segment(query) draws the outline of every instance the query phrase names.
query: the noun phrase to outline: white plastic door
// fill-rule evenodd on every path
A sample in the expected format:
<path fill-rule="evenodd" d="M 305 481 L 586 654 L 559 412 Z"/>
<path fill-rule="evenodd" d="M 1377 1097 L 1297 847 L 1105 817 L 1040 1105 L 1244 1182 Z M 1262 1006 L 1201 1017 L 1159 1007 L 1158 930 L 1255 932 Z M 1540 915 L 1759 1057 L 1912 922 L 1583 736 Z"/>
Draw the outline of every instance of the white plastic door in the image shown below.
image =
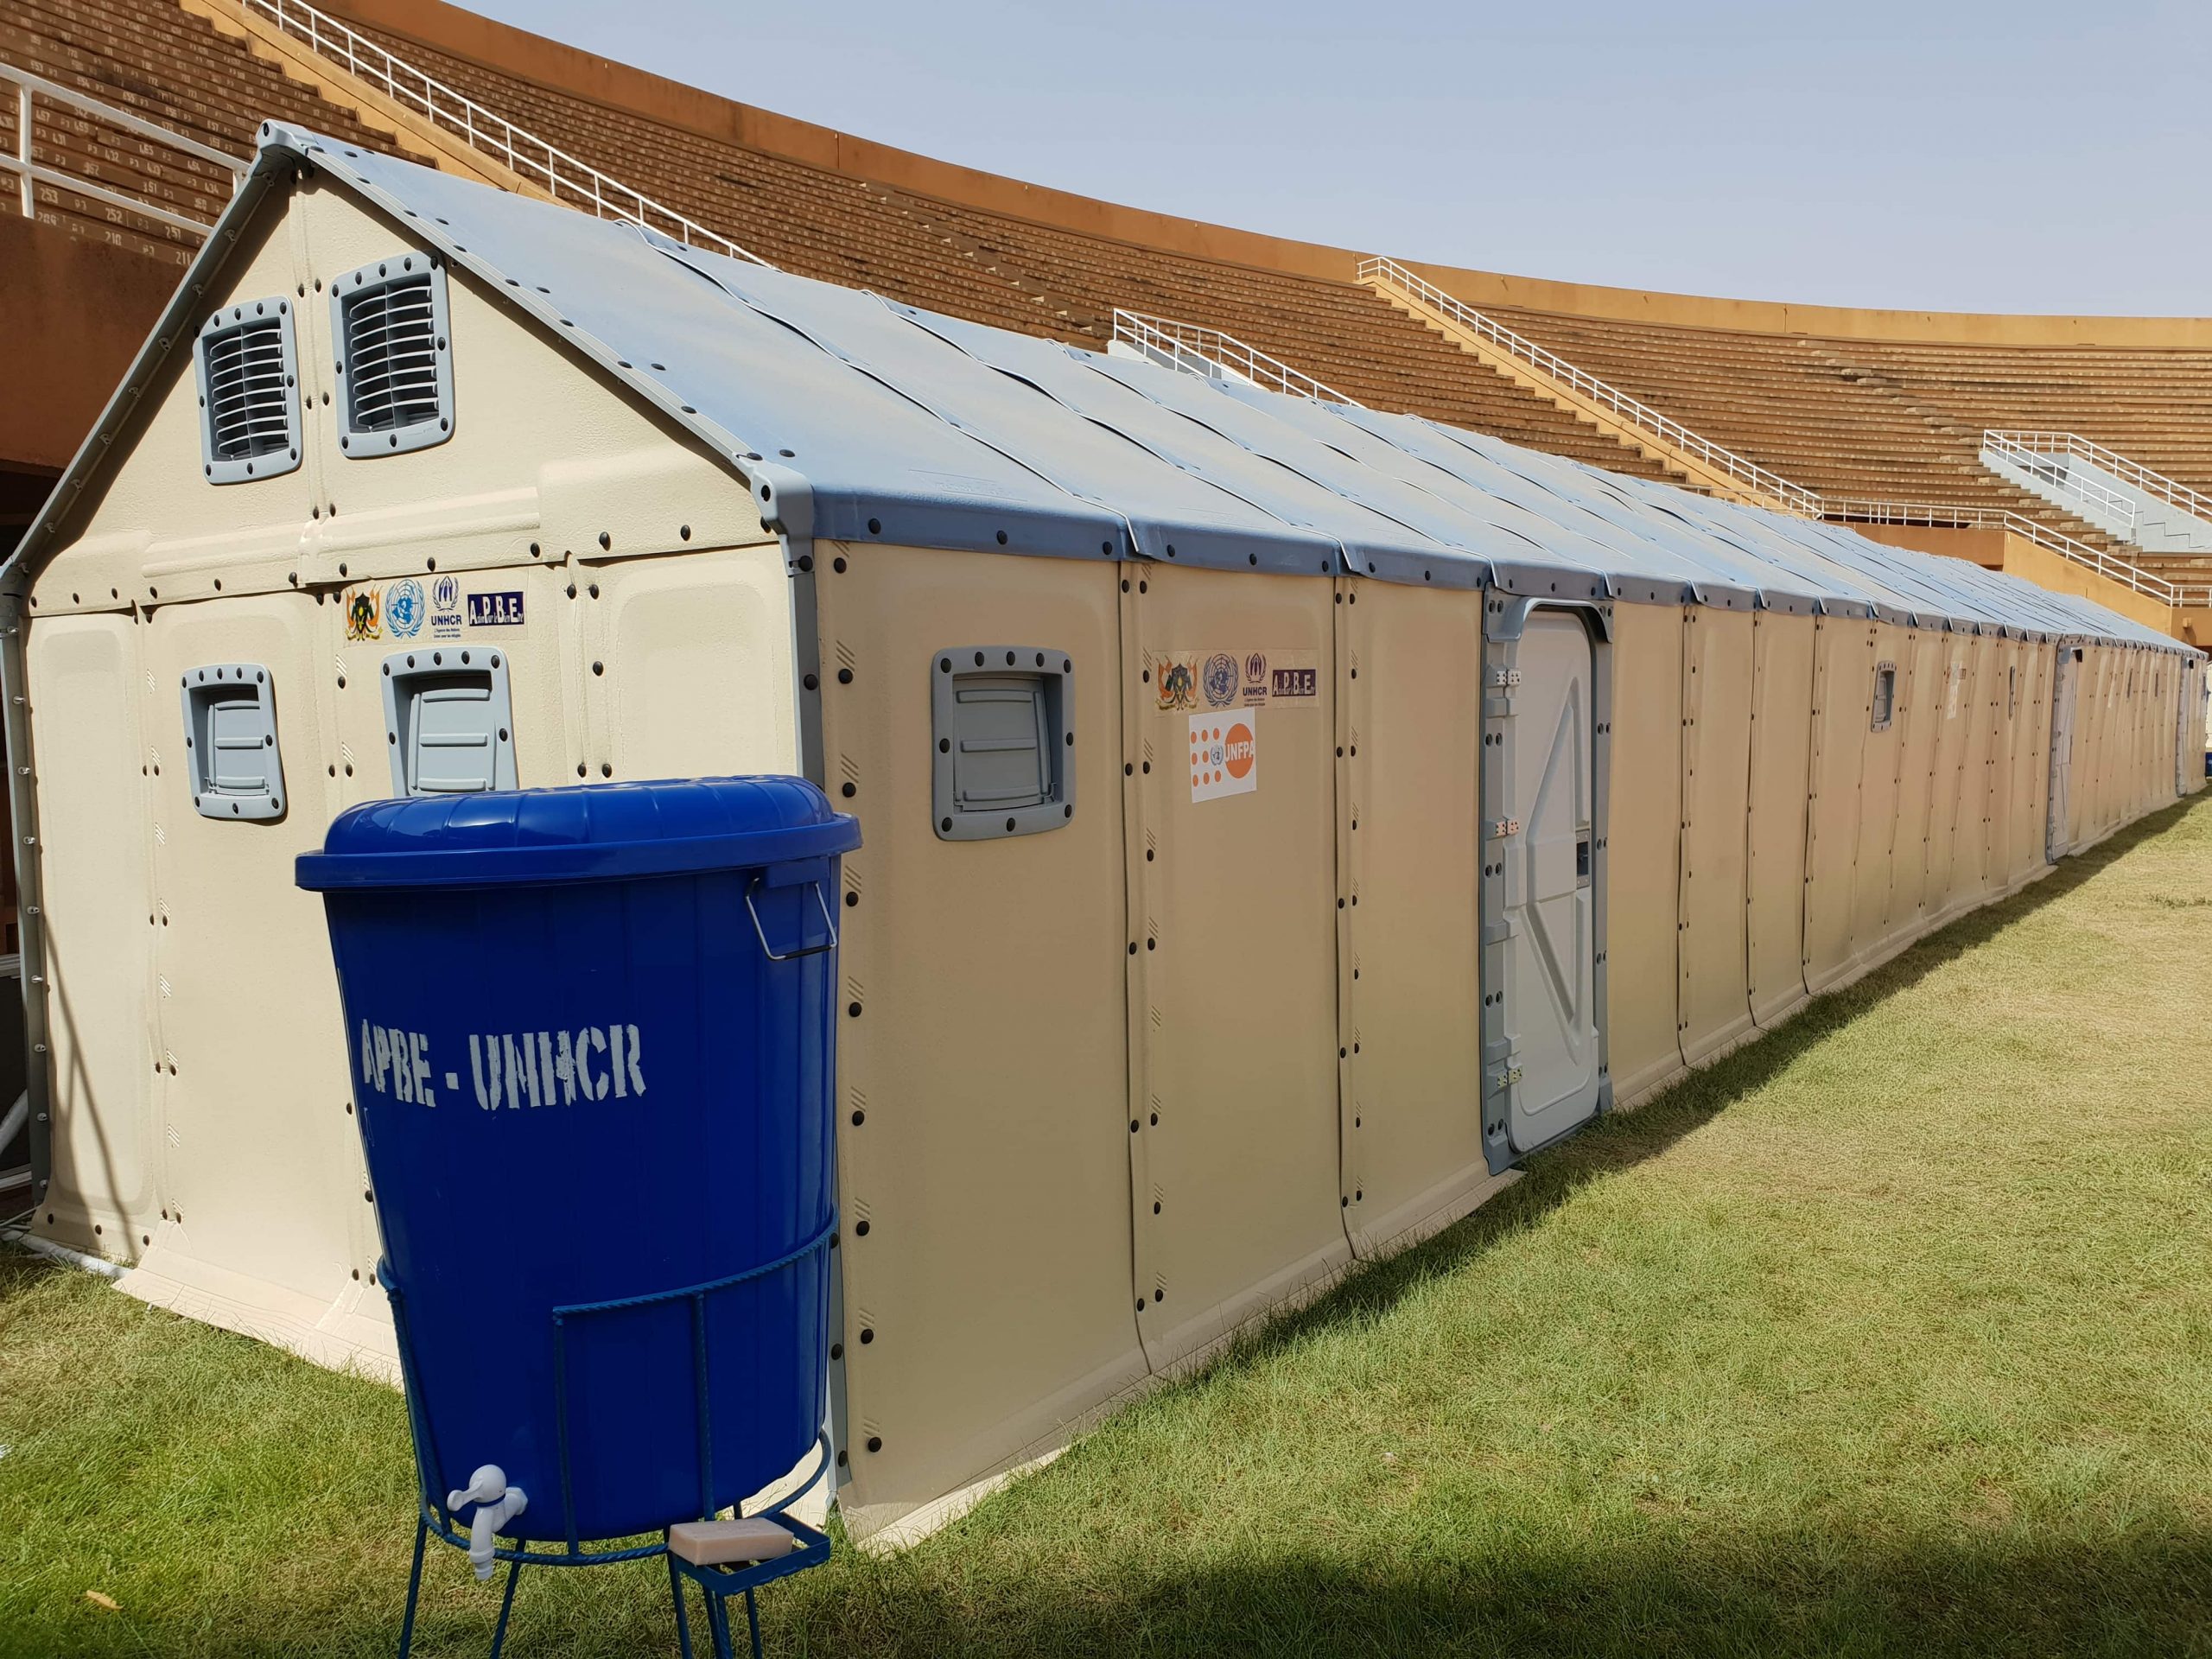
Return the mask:
<path fill-rule="evenodd" d="M 1512 1148 L 1523 1153 L 1564 1135 L 1595 1113 L 1600 1078 L 1594 991 L 1595 904 L 1592 884 L 1592 652 L 1583 623 L 1574 616 L 1538 610 L 1530 615 L 1516 658 L 1522 679 L 1515 696 L 1504 814 L 1519 825 L 1506 840 L 1506 1024 L 1511 1044 L 1508 1120 Z"/>

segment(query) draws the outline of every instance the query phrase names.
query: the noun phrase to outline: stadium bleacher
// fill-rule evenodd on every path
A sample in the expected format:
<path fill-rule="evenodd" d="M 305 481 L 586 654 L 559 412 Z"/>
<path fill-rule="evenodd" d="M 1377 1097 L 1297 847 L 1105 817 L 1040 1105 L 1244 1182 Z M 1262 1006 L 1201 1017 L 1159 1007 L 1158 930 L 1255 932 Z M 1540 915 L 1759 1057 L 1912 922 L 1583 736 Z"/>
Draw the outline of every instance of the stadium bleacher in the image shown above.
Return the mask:
<path fill-rule="evenodd" d="M 1680 469 L 1481 362 L 1353 278 L 1353 260 L 1294 244 L 1297 257 L 1268 259 L 1262 237 L 1103 234 L 1092 215 L 1060 210 L 1073 199 L 1034 192 L 909 156 L 897 170 L 846 162 L 845 156 L 899 155 L 833 134 L 832 163 L 731 136 L 798 126 L 426 0 L 328 0 L 323 10 L 447 86 L 783 267 L 967 318 L 1103 348 L 1117 307 L 1219 329 L 1377 408 L 1415 412 L 1619 472 L 1682 482 Z M 2040 346 L 1695 326 L 1577 309 L 1484 303 L 1486 315 L 1695 431 L 1837 504 L 1916 503 L 2016 514 L 2096 551 L 2190 582 L 2212 574 L 2202 556 L 2146 555 L 1981 465 L 1984 427 L 2053 428 L 2081 432 L 2188 484 L 2212 483 L 2212 352 L 2178 340 L 2172 347 Z M 347 69 L 334 61 L 315 84 L 285 71 L 252 33 L 269 22 L 232 0 L 13 0 L 0 17 L 0 59 L 232 155 L 250 152 L 258 122 L 271 116 L 384 151 L 402 148 L 369 102 L 346 103 Z M 220 167 L 160 148 L 76 111 L 41 105 L 34 138 L 41 161 L 189 219 L 212 220 L 231 188 Z M 130 257 L 181 264 L 196 240 L 190 232 L 45 183 L 38 188 L 41 225 Z M 15 105 L 0 106 L 0 143 L 15 145 Z M 1215 244 L 1260 250 L 1249 257 L 1221 257 Z M 149 318 L 117 321 L 136 336 Z"/>
<path fill-rule="evenodd" d="M 252 54 L 242 39 L 226 36 L 169 0 L 10 0 L 0 15 L 0 60 L 229 154 L 249 156 L 257 124 L 271 117 L 309 124 L 366 146 L 391 149 L 392 140 L 362 126 L 352 111 L 331 103 Z M 78 111 L 35 105 L 35 153 L 48 164 L 191 219 L 212 222 L 231 194 L 232 175 L 208 162 L 170 151 Z M 56 187 L 40 188 L 40 219 L 178 266 L 188 264 L 199 245 L 197 236 Z M 0 142 L 13 152 L 18 142 L 16 105 L 11 99 L 0 110 Z"/>

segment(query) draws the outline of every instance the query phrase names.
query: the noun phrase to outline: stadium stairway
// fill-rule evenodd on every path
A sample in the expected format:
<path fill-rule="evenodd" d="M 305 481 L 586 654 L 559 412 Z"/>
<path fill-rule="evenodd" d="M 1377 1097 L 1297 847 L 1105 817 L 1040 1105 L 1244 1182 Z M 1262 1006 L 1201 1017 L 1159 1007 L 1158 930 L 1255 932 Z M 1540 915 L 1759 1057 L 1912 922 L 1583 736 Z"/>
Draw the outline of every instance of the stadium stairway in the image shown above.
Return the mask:
<path fill-rule="evenodd" d="M 1979 429 L 1924 395 L 1814 341 L 1584 318 L 1492 306 L 1478 314 L 1392 261 L 1372 260 L 1363 268 L 1363 281 L 1402 311 L 1488 363 L 1517 364 L 1524 380 L 1567 405 L 1591 406 L 1598 398 L 1580 382 L 1586 374 L 1616 397 L 1606 406 L 1626 442 L 1638 442 L 1654 456 L 1678 460 L 1711 489 L 1757 503 L 1849 521 L 2016 516 L 2111 558 L 2133 563 L 2140 551 L 2072 508 L 1994 472 L 1981 461 Z M 1491 340 L 1516 335 L 1520 342 L 1509 351 Z M 1899 515 L 1908 506 L 1940 511 Z"/>
<path fill-rule="evenodd" d="M 365 126 L 354 108 L 329 100 L 318 88 L 296 82 L 205 19 L 189 15 L 174 0 L 10 0 L 0 12 L 0 60 L 226 153 L 250 157 L 260 121 L 270 117 L 315 128 L 369 149 L 396 149 L 393 136 Z M 33 145 L 38 161 L 188 218 L 212 222 L 230 196 L 232 177 L 213 164 L 152 146 L 145 140 L 78 111 L 42 102 L 35 105 Z M 39 186 L 37 219 L 64 232 L 180 266 L 189 262 L 200 239 L 196 235 L 55 186 Z M 16 147 L 19 110 L 12 99 L 0 112 L 0 143 Z"/>

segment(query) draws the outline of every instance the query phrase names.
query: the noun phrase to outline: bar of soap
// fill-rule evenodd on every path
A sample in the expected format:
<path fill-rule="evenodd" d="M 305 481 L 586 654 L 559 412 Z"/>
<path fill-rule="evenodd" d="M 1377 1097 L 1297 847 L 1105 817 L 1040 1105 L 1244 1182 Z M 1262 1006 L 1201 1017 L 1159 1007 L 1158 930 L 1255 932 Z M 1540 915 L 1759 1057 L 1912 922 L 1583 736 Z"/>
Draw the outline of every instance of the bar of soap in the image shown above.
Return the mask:
<path fill-rule="evenodd" d="M 680 1522 L 669 1529 L 668 1547 L 671 1553 L 696 1566 L 718 1566 L 774 1559 L 791 1553 L 798 1545 L 794 1535 L 770 1518 L 754 1517 L 718 1521 Z"/>

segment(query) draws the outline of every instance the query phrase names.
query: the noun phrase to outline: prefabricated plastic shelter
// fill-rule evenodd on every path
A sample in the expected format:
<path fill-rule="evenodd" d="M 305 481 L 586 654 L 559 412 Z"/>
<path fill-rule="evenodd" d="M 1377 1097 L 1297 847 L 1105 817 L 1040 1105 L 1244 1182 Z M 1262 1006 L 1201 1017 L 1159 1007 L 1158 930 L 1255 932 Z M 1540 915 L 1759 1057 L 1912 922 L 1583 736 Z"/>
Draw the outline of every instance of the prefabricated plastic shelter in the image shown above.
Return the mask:
<path fill-rule="evenodd" d="M 126 1262 L 137 1294 L 340 1363 L 391 1355 L 322 914 L 290 872 L 341 806 L 385 795 L 750 772 L 804 772 L 863 823 L 843 875 L 838 1122 L 841 1328 L 831 1399 L 848 1522 L 861 1535 L 917 1528 L 1124 1395 L 1343 1270 L 1465 1213 L 1527 1153 L 1644 1094 L 2185 788 L 2203 658 L 2086 602 L 1812 524 L 1643 484 L 1421 420 L 1290 398 L 920 312 L 278 129 L 8 574 L 5 644 L 37 1073 L 41 1231 Z M 625 1225 L 626 1101 L 575 1101 L 605 1120 L 605 1179 L 589 1192 L 499 1196 L 583 1228 Z M 467 997 L 470 962 L 424 961 Z M 478 1110 L 458 1079 L 436 1109 Z"/>

